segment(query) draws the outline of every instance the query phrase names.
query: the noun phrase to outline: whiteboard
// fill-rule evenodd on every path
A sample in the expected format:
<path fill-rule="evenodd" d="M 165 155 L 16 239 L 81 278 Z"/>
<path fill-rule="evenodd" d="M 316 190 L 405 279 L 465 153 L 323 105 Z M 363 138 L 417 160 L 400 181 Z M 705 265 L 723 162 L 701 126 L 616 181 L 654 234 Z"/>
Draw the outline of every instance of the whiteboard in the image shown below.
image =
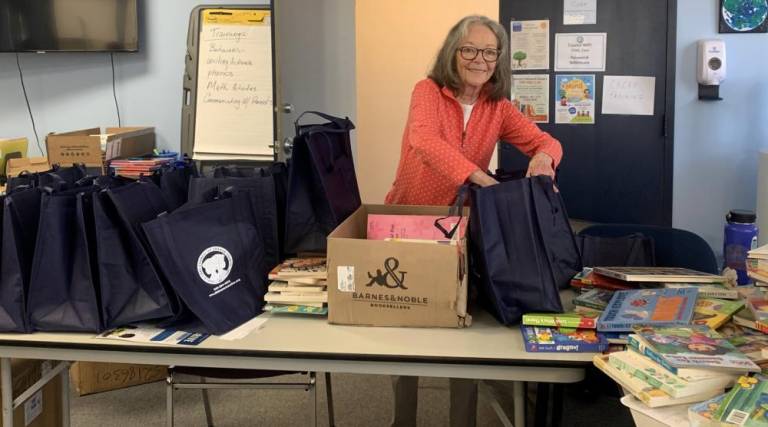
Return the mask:
<path fill-rule="evenodd" d="M 271 11 L 263 9 L 214 8 L 200 10 L 196 61 L 197 68 L 194 74 L 197 78 L 194 94 L 194 107 L 193 158 L 200 160 L 245 159 L 272 159 L 274 155 L 274 103 L 272 29 Z"/>

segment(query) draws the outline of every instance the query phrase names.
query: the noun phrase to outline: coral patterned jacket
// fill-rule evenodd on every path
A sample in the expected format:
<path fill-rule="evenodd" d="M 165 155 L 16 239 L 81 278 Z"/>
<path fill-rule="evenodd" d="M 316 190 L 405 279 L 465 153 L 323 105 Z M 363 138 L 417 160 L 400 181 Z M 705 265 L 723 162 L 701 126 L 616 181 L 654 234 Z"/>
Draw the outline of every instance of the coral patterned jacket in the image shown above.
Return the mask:
<path fill-rule="evenodd" d="M 458 189 L 475 170 L 487 170 L 497 141 L 501 140 L 511 144 L 529 156 L 543 151 L 554 159 L 554 168 L 558 165 L 562 157 L 562 148 L 559 142 L 544 132 L 522 115 L 508 99 L 491 101 L 482 93 L 475 103 L 465 130 L 462 107 L 449 88 L 440 88 L 431 78 L 417 82 L 412 94 L 408 118 L 402 141 L 400 160 L 394 183 L 386 198 L 386 204 L 427 205 L 449 205 L 453 203 Z"/>

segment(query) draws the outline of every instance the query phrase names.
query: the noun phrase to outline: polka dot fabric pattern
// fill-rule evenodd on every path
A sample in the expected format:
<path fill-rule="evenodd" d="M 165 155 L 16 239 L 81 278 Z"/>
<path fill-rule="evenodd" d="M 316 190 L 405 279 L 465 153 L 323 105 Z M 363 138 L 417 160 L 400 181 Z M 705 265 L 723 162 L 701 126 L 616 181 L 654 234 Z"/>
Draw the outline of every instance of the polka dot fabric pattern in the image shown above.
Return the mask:
<path fill-rule="evenodd" d="M 451 205 L 458 189 L 475 170 L 487 170 L 497 141 L 502 140 L 513 145 L 529 156 L 543 152 L 553 158 L 555 168 L 563 157 L 560 143 L 527 119 L 506 99 L 491 102 L 483 93 L 476 102 L 465 130 L 463 122 L 463 110 L 450 89 L 439 87 L 432 79 L 425 79 L 416 84 L 412 94 L 409 114 L 402 141 L 401 154 L 395 181 L 386 198 L 386 204 L 423 205 Z"/>

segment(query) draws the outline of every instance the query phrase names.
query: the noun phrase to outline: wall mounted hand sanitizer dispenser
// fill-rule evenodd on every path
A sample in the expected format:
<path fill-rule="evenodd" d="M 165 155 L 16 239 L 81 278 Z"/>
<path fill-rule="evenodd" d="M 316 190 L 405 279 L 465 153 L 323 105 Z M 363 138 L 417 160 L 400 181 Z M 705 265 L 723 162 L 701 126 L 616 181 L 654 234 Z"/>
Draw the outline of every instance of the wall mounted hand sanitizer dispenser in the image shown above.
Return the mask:
<path fill-rule="evenodd" d="M 717 39 L 712 39 L 708 40 L 699 40 L 698 45 L 697 72 L 697 78 L 699 85 L 699 100 L 723 100 L 719 96 L 719 84 L 726 79 L 726 66 L 725 45 L 723 40 Z"/>

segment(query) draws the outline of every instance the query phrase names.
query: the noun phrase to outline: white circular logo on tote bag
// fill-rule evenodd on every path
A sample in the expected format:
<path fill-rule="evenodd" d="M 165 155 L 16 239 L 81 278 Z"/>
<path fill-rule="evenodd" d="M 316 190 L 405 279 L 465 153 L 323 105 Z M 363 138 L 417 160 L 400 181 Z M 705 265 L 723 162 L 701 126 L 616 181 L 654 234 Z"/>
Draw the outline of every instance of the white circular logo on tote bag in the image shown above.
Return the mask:
<path fill-rule="evenodd" d="M 202 252 L 197 261 L 197 270 L 200 277 L 204 282 L 213 285 L 217 285 L 221 283 L 227 278 L 231 271 L 233 262 L 231 254 L 225 248 L 217 246 L 213 246 L 208 248 Z"/>

